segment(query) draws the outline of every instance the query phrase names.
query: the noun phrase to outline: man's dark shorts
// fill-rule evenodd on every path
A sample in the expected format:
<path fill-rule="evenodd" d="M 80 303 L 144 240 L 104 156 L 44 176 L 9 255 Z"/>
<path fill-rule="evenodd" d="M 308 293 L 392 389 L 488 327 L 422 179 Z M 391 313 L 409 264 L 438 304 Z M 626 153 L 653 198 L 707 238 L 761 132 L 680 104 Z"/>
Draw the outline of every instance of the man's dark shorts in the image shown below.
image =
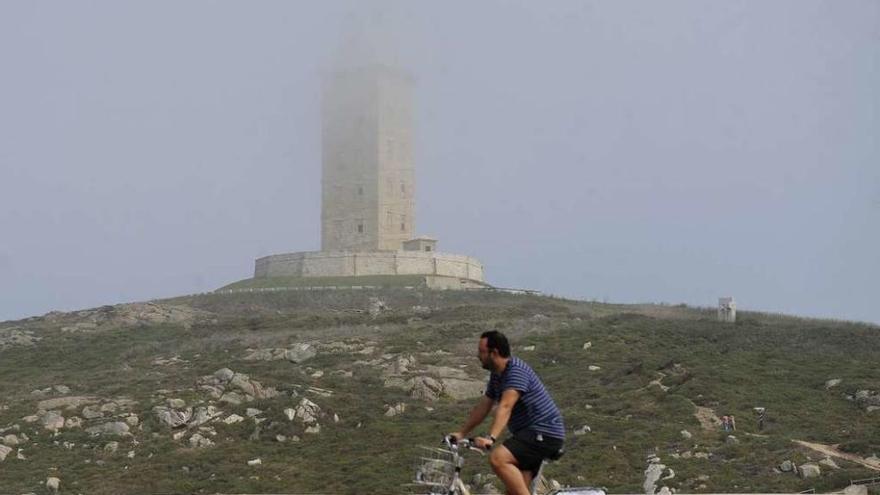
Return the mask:
<path fill-rule="evenodd" d="M 516 459 L 520 470 L 536 473 L 540 467 L 543 460 L 557 458 L 563 446 L 563 439 L 551 437 L 541 435 L 529 430 L 523 430 L 506 439 L 503 444 L 513 455 Z"/>

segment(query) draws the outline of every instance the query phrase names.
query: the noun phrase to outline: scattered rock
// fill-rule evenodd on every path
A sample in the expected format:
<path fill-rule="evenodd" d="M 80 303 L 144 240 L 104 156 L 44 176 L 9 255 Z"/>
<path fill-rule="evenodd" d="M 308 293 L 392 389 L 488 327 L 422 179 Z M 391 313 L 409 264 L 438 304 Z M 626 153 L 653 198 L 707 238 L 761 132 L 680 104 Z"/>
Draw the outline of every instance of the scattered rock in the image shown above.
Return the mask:
<path fill-rule="evenodd" d="M 597 371 L 601 369 L 601 367 L 594 365 L 590 365 L 589 367 L 588 365 L 588 370 L 593 371 Z"/>
<path fill-rule="evenodd" d="M 842 491 L 843 495 L 868 495 L 868 489 L 867 485 L 849 485 Z"/>
<path fill-rule="evenodd" d="M 316 424 L 305 427 L 307 428 L 303 431 L 308 434 L 316 434 L 320 433 L 321 429 L 321 425 L 316 423 Z"/>
<path fill-rule="evenodd" d="M 784 460 L 778 467 L 781 472 L 792 472 L 794 469 L 794 464 L 789 460 Z"/>
<path fill-rule="evenodd" d="M 806 463 L 798 466 L 798 472 L 803 479 L 807 479 L 821 476 L 821 469 L 817 464 L 813 463 Z"/>
<path fill-rule="evenodd" d="M 574 435 L 577 436 L 581 436 L 591 432 L 591 428 L 587 425 L 586 425 L 574 430 Z"/>
<path fill-rule="evenodd" d="M 406 409 L 406 405 L 403 403 L 399 403 L 393 406 L 388 406 L 384 414 L 387 417 L 394 417 L 404 413 Z"/>
<path fill-rule="evenodd" d="M 213 376 L 219 380 L 225 382 L 227 382 L 231 380 L 235 374 L 233 371 L 227 368 L 223 368 L 216 371 Z"/>
<path fill-rule="evenodd" d="M 592 343 L 591 342 L 587 342 L 585 343 L 584 343 L 582 348 L 583 350 L 587 350 L 591 348 L 592 347 Z"/>
<path fill-rule="evenodd" d="M 843 379 L 836 378 L 838 379 L 831 379 L 825 382 L 825 388 L 828 389 L 835 387 L 841 383 Z"/>
<path fill-rule="evenodd" d="M 837 465 L 833 459 L 827 457 L 824 459 L 820 460 L 818 464 L 823 467 L 836 470 L 841 468 Z"/>
<path fill-rule="evenodd" d="M 258 459 L 255 459 L 247 461 L 247 465 L 250 466 L 258 466 L 262 464 L 262 462 L 260 458 L 256 458 Z"/>
<path fill-rule="evenodd" d="M 644 473 L 643 493 L 650 495 L 656 494 L 657 489 L 657 483 L 661 478 L 666 467 L 666 466 L 660 463 L 660 459 L 655 456 L 651 456 L 648 460 L 648 465 Z"/>
<path fill-rule="evenodd" d="M 74 428 L 81 428 L 83 424 L 83 419 L 76 416 L 74 416 L 66 419 L 64 427 L 69 429 Z"/>
<path fill-rule="evenodd" d="M 693 435 L 687 430 L 681 430 L 681 432 L 680 433 L 683 438 L 687 440 L 691 439 Z"/>
<path fill-rule="evenodd" d="M 429 376 L 418 376 L 406 382 L 410 390 L 410 396 L 418 399 L 432 401 L 438 399 L 442 394 L 444 390 L 443 384 L 439 381 Z"/>
<path fill-rule="evenodd" d="M 227 417 L 222 421 L 226 424 L 233 424 L 241 422 L 245 420 L 245 418 L 239 415 L 235 414 L 231 414 L 231 415 Z"/>
<path fill-rule="evenodd" d="M 82 416 L 86 419 L 95 419 L 103 417 L 103 413 L 98 406 L 85 406 L 82 411 Z"/>
<path fill-rule="evenodd" d="M 286 417 L 287 417 L 289 421 L 293 421 L 296 416 L 296 412 L 295 409 L 291 408 L 285 408 L 283 412 Z"/>
<path fill-rule="evenodd" d="M 306 398 L 302 398 L 295 410 L 294 415 L 300 422 L 306 425 L 316 423 L 321 414 L 321 409 L 318 405 Z"/>
<path fill-rule="evenodd" d="M 104 451 L 112 454 L 117 452 L 119 447 L 119 442 L 115 441 L 111 441 L 113 442 L 108 442 L 104 447 Z"/>
<path fill-rule="evenodd" d="M 740 441 L 733 435 L 728 435 L 725 439 L 725 443 L 732 445 L 736 445 L 740 443 Z"/>
<path fill-rule="evenodd" d="M 37 403 L 38 410 L 45 411 L 56 409 L 75 409 L 88 404 L 92 404 L 98 402 L 98 399 L 94 397 L 80 396 L 70 396 L 43 400 Z"/>
<path fill-rule="evenodd" d="M 124 422 L 110 422 L 95 426 L 85 429 L 86 432 L 92 435 L 106 435 L 127 436 L 131 435 L 129 425 Z"/>
<path fill-rule="evenodd" d="M 53 389 L 57 392 L 64 395 L 68 394 L 70 392 L 70 388 L 64 385 L 55 385 L 54 384 Z"/>
<path fill-rule="evenodd" d="M 6 457 L 13 451 L 13 449 L 5 445 L 0 445 L 0 462 L 5 461 Z"/>
<path fill-rule="evenodd" d="M 383 301 L 376 297 L 370 297 L 368 312 L 372 318 L 378 317 L 381 313 L 389 310 L 389 308 Z"/>
<path fill-rule="evenodd" d="M 185 424 L 192 418 L 193 412 L 193 408 L 188 408 L 184 410 L 171 409 L 163 406 L 155 406 L 153 411 L 160 422 L 172 428 L 176 428 Z"/>
<path fill-rule="evenodd" d="M 533 345 L 527 345 L 529 346 L 524 346 L 521 350 L 525 352 L 530 352 L 535 350 L 537 346 Z"/>
<path fill-rule="evenodd" d="M 258 409 L 254 408 L 248 408 L 247 407 L 246 412 L 247 417 L 254 417 L 259 415 L 262 414 L 262 411 Z"/>
<path fill-rule="evenodd" d="M 239 394 L 235 392 L 229 392 L 222 395 L 219 399 L 220 403 L 221 402 L 227 403 L 231 405 L 240 405 L 246 399 Z"/>
<path fill-rule="evenodd" d="M 139 423 L 139 417 L 135 414 L 131 414 L 125 418 L 126 423 L 133 427 L 138 425 Z"/>
<path fill-rule="evenodd" d="M 47 430 L 56 431 L 64 427 L 65 419 L 59 411 L 53 411 L 55 410 L 45 412 L 40 420 L 43 427 Z"/>
<path fill-rule="evenodd" d="M 192 419 L 188 422 L 188 426 L 192 427 L 199 426 L 216 418 L 223 414 L 223 413 L 214 406 L 208 406 L 206 407 L 200 407 L 196 408 L 193 414 Z"/>
<path fill-rule="evenodd" d="M 177 398 L 167 399 L 168 408 L 169 407 L 173 409 L 181 409 L 186 407 L 186 402 L 182 399 Z"/>
<path fill-rule="evenodd" d="M 56 494 L 59 492 L 61 481 L 58 477 L 48 477 L 46 483 L 46 487 L 51 493 Z"/>
<path fill-rule="evenodd" d="M 303 343 L 298 343 L 285 351 L 284 358 L 293 363 L 301 363 L 316 356 L 317 352 L 315 348 L 311 344 Z"/>
<path fill-rule="evenodd" d="M 189 442 L 192 448 L 204 448 L 209 447 L 214 445 L 214 442 L 198 433 L 195 433 L 190 437 Z"/>

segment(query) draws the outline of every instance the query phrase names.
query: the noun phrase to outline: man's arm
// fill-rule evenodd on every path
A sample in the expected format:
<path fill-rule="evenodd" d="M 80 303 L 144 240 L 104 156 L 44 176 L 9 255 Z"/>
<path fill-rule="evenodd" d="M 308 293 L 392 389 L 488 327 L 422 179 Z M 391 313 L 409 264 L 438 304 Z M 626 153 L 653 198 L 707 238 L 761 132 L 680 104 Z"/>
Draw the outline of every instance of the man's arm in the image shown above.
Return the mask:
<path fill-rule="evenodd" d="M 485 395 L 483 395 L 480 401 L 471 411 L 467 420 L 460 430 L 460 431 L 453 434 L 459 439 L 465 438 L 473 429 L 479 425 L 492 410 L 494 403 L 492 399 Z"/>
<path fill-rule="evenodd" d="M 514 406 L 521 396 L 521 392 L 514 389 L 508 389 L 503 392 L 490 429 L 489 434 L 494 438 L 498 438 L 506 427 L 511 415 Z"/>

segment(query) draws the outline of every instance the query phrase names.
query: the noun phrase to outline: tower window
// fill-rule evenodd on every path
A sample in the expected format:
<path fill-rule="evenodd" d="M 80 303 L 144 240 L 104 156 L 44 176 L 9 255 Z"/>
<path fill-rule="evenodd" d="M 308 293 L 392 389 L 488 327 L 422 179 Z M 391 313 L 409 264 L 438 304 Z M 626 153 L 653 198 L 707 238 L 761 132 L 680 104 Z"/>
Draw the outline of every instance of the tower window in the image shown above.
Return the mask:
<path fill-rule="evenodd" d="M 364 225 L 359 223 L 357 227 L 358 233 L 363 233 L 364 231 Z"/>
<path fill-rule="evenodd" d="M 402 193 L 404 193 L 406 192 L 406 188 L 404 183 L 401 183 L 400 188 Z"/>
<path fill-rule="evenodd" d="M 357 191 L 359 196 L 363 196 L 363 186 L 358 186 Z"/>
<path fill-rule="evenodd" d="M 432 246 L 428 245 L 424 247 L 426 252 L 430 252 L 431 251 L 431 247 Z"/>

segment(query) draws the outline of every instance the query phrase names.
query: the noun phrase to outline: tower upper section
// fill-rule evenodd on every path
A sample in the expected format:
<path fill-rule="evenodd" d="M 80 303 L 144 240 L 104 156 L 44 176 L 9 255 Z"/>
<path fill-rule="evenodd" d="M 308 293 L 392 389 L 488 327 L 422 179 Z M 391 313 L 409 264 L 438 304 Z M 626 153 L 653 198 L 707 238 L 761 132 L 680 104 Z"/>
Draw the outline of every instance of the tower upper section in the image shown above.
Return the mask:
<path fill-rule="evenodd" d="M 414 225 L 413 102 L 413 78 L 401 70 L 378 64 L 332 72 L 325 77 L 322 107 L 322 251 L 355 250 L 359 251 L 400 250 L 403 242 L 413 237 Z"/>

